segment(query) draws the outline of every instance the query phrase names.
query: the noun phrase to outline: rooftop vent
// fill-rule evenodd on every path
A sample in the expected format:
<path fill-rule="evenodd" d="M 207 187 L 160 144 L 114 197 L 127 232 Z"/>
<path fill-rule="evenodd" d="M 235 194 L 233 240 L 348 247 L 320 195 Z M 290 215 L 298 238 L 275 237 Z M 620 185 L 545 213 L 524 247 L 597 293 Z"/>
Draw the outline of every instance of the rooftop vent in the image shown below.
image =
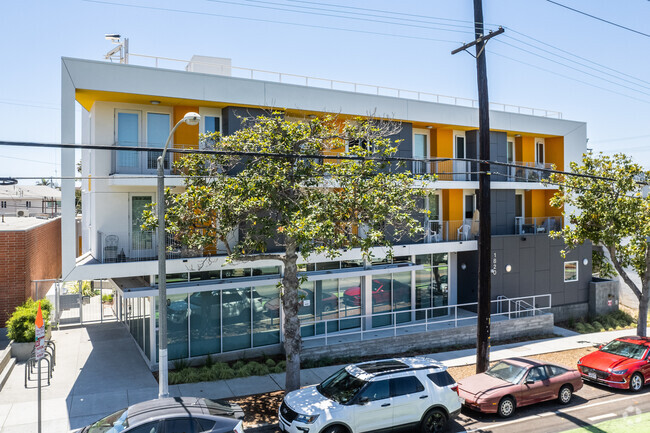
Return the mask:
<path fill-rule="evenodd" d="M 205 56 L 193 55 L 186 67 L 186 71 L 219 75 L 231 76 L 231 58 L 224 58 Z"/>

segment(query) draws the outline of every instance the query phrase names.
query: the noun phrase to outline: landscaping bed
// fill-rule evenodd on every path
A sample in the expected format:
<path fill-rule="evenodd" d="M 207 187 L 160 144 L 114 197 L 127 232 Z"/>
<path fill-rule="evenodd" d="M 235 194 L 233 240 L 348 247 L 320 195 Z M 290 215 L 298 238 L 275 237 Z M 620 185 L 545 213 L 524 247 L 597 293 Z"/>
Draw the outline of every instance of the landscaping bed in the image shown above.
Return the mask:
<path fill-rule="evenodd" d="M 637 324 L 635 318 L 621 310 L 604 315 L 586 319 L 572 320 L 556 324 L 558 326 L 569 329 L 582 334 L 627 329 L 635 329 Z"/>

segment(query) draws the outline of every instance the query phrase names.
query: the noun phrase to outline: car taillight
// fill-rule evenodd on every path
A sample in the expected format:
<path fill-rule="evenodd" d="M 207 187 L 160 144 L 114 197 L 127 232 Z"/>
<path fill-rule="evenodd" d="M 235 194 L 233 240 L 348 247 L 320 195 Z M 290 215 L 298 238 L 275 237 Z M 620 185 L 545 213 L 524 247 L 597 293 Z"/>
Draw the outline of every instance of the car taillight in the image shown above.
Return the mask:
<path fill-rule="evenodd" d="M 235 433 L 244 433 L 243 425 L 244 424 L 240 421 L 235 427 L 233 431 Z"/>
<path fill-rule="evenodd" d="M 453 384 L 455 385 L 450 386 L 450 389 L 458 394 L 458 384 Z"/>

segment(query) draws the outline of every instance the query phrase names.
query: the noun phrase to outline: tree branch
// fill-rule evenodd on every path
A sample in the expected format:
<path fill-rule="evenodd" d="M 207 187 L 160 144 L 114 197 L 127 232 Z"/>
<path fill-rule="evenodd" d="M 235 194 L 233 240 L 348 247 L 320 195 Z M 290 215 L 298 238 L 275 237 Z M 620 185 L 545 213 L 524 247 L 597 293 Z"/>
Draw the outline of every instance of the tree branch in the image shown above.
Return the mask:
<path fill-rule="evenodd" d="M 640 301 L 642 294 L 639 289 L 633 281 L 629 277 L 624 267 L 620 263 L 617 259 L 615 254 L 616 250 L 614 246 L 608 246 L 607 250 L 610 256 L 610 259 L 619 275 L 623 278 L 624 282 L 630 287 L 635 295 Z"/>

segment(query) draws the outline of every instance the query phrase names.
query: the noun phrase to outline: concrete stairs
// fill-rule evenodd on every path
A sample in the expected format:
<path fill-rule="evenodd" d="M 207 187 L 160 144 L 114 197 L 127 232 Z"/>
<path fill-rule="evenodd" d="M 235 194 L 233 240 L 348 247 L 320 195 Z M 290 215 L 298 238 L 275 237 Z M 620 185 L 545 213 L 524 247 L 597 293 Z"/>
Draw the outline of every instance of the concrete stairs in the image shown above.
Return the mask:
<path fill-rule="evenodd" d="M 11 357 L 11 344 L 8 344 L 0 353 L 0 391 L 9 377 L 13 369 L 16 362 L 15 358 Z"/>

